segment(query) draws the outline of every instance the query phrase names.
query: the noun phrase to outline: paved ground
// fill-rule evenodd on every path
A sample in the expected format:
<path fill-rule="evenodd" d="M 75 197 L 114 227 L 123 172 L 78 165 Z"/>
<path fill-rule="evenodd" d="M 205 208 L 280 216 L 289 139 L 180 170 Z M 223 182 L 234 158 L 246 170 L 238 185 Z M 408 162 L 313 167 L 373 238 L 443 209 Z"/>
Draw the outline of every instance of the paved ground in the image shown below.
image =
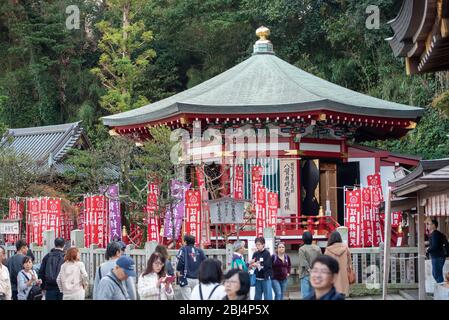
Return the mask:
<path fill-rule="evenodd" d="M 403 290 L 398 293 L 394 293 L 390 294 L 387 295 L 387 300 L 418 300 L 418 291 L 416 290 Z M 372 296 L 350 297 L 346 300 L 382 300 L 382 295 L 372 295 Z M 284 298 L 287 300 L 300 300 L 301 296 L 299 292 L 295 292 L 291 291 L 293 292 L 288 292 L 288 295 Z M 429 300 L 432 300 L 432 297 L 428 297 Z"/>

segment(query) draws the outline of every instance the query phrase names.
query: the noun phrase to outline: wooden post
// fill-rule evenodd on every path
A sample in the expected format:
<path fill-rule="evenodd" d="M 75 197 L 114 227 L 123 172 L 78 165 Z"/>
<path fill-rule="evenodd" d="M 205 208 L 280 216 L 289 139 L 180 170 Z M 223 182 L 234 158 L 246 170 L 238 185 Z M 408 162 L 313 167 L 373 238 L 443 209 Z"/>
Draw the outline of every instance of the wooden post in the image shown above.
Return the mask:
<path fill-rule="evenodd" d="M 82 230 L 77 229 L 71 231 L 71 245 L 72 247 L 83 248 L 84 246 L 84 231 Z"/>
<path fill-rule="evenodd" d="M 389 275 L 390 259 L 391 235 L 391 189 L 389 186 L 387 193 L 386 203 L 385 208 L 385 224 L 384 247 L 384 255 L 383 276 L 383 300 L 387 300 L 387 288 Z"/>
<path fill-rule="evenodd" d="M 425 263 L 424 259 L 425 255 L 425 248 L 424 237 L 425 233 L 424 216 L 424 207 L 421 206 L 421 198 L 418 193 L 417 199 L 418 221 L 417 220 L 418 254 L 418 273 L 419 295 L 419 300 L 425 300 L 426 296 L 425 289 Z"/>
<path fill-rule="evenodd" d="M 226 260 L 225 271 L 230 270 L 232 261 L 233 253 L 233 244 L 229 243 L 227 243 L 226 246 Z"/>
<path fill-rule="evenodd" d="M 43 256 L 44 256 L 51 251 L 51 250 L 54 246 L 55 234 L 54 230 L 47 230 L 43 232 Z"/>
<path fill-rule="evenodd" d="M 416 222 L 415 217 L 414 215 L 410 213 L 409 224 L 409 233 L 410 235 L 409 240 L 409 244 L 408 242 L 409 247 L 415 247 L 416 245 Z"/>

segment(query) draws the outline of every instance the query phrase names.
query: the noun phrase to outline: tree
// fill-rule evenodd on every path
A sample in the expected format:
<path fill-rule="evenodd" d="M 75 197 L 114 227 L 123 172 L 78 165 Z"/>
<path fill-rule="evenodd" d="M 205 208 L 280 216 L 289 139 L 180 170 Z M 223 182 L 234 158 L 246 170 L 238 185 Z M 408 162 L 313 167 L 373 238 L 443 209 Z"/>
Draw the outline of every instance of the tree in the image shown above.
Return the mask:
<path fill-rule="evenodd" d="M 99 66 L 92 69 L 92 73 L 98 76 L 102 84 L 106 89 L 106 94 L 101 97 L 100 104 L 103 108 L 112 113 L 121 112 L 136 108 L 148 103 L 148 99 L 142 95 L 137 95 L 135 89 L 151 59 L 156 55 L 155 51 L 148 47 L 153 38 L 152 31 L 147 31 L 142 20 L 134 21 L 138 8 L 142 5 L 142 1 L 138 0 L 115 0 L 109 2 L 109 10 L 115 13 L 121 12 L 122 16 L 121 27 L 114 27 L 111 22 L 104 20 L 96 24 L 97 29 L 102 33 L 102 37 L 99 42 L 98 46 L 102 53 L 99 60 Z"/>
<path fill-rule="evenodd" d="M 0 202 L 2 208 L 7 208 L 8 201 L 6 200 L 10 197 L 25 196 L 27 191 L 32 185 L 36 183 L 39 175 L 36 170 L 37 166 L 36 163 L 27 156 L 18 154 L 13 150 L 7 147 L 0 147 Z M 3 210 L 3 214 L 7 214 L 7 210 Z"/>

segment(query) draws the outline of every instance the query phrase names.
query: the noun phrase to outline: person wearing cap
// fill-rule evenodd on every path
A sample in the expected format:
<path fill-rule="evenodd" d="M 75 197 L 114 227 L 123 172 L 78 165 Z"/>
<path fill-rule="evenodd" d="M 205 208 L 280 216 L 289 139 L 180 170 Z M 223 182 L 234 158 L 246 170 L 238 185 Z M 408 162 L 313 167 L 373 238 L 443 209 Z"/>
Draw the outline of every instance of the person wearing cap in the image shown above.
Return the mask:
<path fill-rule="evenodd" d="M 249 270 L 248 269 L 247 263 L 246 263 L 243 255 L 245 251 L 245 242 L 243 241 L 238 241 L 234 242 L 233 247 L 234 251 L 231 264 L 231 268 L 234 269 L 239 269 L 245 271 Z"/>
<path fill-rule="evenodd" d="M 108 274 L 115 266 L 118 259 L 124 255 L 122 250 L 124 244 L 125 248 L 126 246 L 123 242 L 119 241 L 112 241 L 107 245 L 106 252 L 106 257 L 107 261 L 103 262 L 97 269 L 95 274 L 93 292 L 93 299 L 96 300 L 98 294 L 98 290 L 99 284 L 102 278 Z M 135 277 L 128 277 L 123 284 L 129 296 L 130 300 L 137 300 Z"/>
<path fill-rule="evenodd" d="M 107 274 L 100 280 L 97 290 L 97 294 L 94 300 L 130 300 L 129 295 L 124 285 L 124 281 L 125 281 L 130 277 L 136 277 L 135 264 L 132 258 L 125 256 L 121 256 L 116 262 L 116 266 Z"/>

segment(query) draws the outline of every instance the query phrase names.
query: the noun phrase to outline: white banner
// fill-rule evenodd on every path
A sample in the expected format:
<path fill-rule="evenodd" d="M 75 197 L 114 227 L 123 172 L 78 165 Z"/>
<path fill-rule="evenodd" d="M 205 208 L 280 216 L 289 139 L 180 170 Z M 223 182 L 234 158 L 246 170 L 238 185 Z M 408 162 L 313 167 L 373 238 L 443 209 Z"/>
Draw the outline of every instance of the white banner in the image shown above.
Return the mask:
<path fill-rule="evenodd" d="M 297 179 L 298 175 L 297 170 L 297 160 L 284 159 L 280 159 L 279 163 L 280 167 L 280 206 L 279 215 L 296 215 L 298 206 L 297 205 L 297 196 L 298 192 Z"/>
<path fill-rule="evenodd" d="M 19 233 L 19 221 L 0 221 L 0 234 L 18 235 Z"/>

